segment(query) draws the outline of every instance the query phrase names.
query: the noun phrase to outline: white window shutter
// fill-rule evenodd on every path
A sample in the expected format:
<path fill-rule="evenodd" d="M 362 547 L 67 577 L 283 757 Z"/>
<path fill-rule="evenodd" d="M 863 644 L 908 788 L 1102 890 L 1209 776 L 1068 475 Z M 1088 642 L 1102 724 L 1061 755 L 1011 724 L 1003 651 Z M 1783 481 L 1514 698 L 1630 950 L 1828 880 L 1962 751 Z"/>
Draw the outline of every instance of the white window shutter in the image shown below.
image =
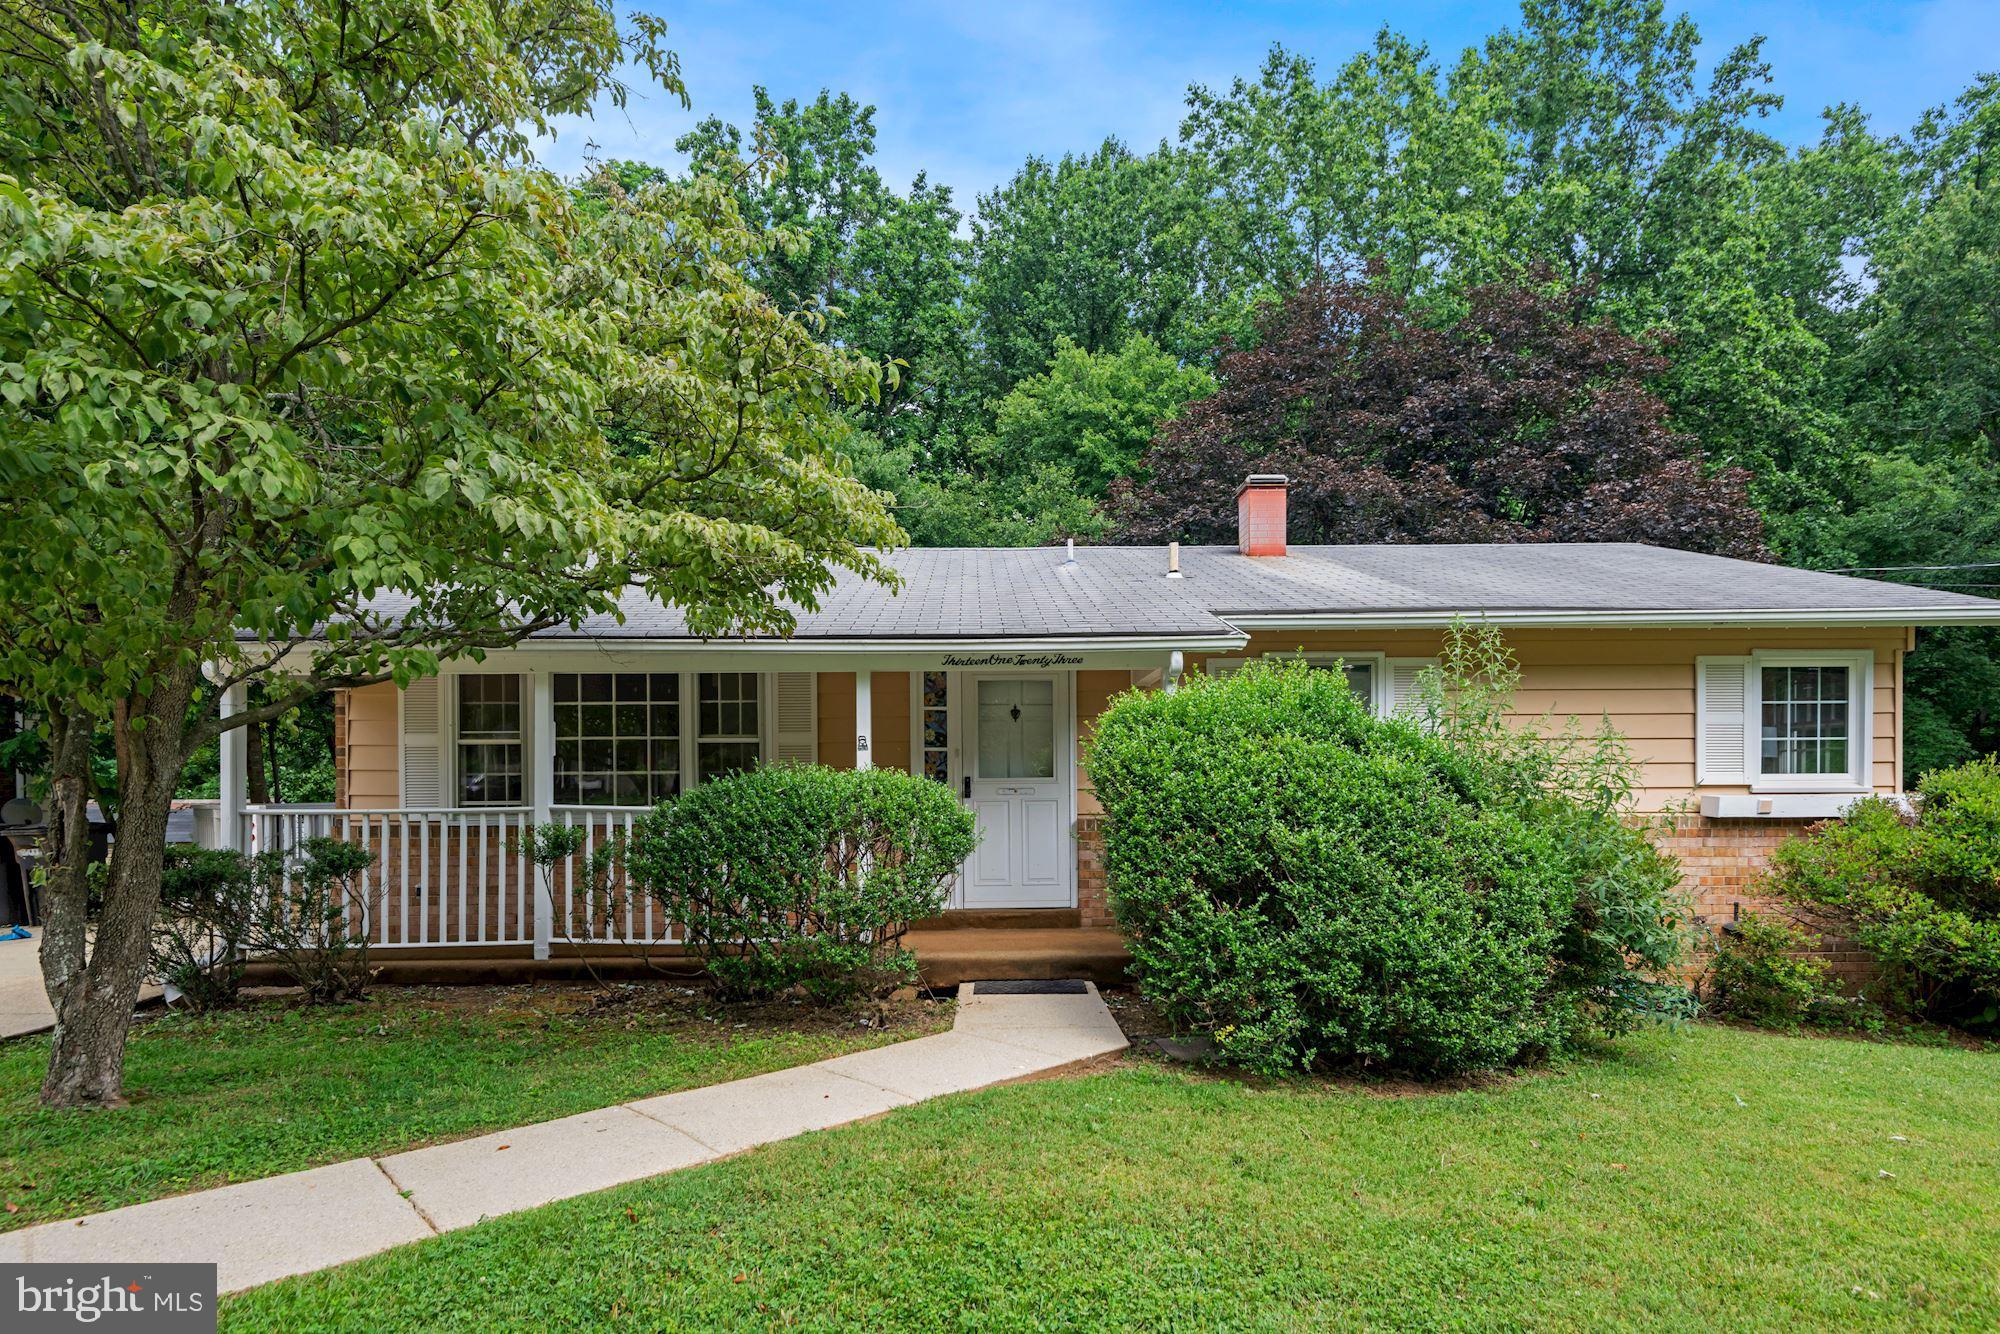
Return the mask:
<path fill-rule="evenodd" d="M 1751 680 L 1752 662 L 1749 657 L 1698 657 L 1696 661 L 1696 780 L 1698 784 L 1733 784 L 1751 781 L 1753 736 L 1750 721 L 1753 699 Z"/>
<path fill-rule="evenodd" d="M 434 808 L 444 806 L 443 687 L 438 677 L 428 677 L 413 681 L 400 694 L 400 716 L 401 804 L 406 808 Z"/>
<path fill-rule="evenodd" d="M 1423 670 L 1438 666 L 1438 660 L 1433 658 L 1389 658 L 1384 663 L 1387 681 L 1386 713 L 1391 716 L 1406 715 L 1415 709 L 1418 678 Z"/>
<path fill-rule="evenodd" d="M 780 672 L 772 674 L 772 692 L 775 721 L 773 759 L 780 763 L 815 763 L 817 757 L 816 674 L 811 672 Z"/>

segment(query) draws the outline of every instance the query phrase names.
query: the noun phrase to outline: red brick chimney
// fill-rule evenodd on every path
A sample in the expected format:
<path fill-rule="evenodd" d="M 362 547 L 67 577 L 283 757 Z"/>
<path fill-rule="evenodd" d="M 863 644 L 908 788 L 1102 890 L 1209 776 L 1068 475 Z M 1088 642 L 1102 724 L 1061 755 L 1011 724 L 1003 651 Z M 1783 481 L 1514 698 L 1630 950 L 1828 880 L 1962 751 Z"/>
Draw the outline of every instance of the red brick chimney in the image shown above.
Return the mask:
<path fill-rule="evenodd" d="M 1239 552 L 1249 556 L 1285 556 L 1287 549 L 1287 498 L 1288 478 L 1282 475 L 1249 475 L 1237 492 L 1239 527 Z"/>

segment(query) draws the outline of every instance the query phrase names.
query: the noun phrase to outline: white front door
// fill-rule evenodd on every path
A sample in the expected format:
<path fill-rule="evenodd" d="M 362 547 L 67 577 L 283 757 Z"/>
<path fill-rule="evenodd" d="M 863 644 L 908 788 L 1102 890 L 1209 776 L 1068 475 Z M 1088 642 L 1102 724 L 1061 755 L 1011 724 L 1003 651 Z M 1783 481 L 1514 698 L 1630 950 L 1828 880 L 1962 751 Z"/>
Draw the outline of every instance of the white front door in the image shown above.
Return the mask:
<path fill-rule="evenodd" d="M 1073 903 L 1068 817 L 1070 802 L 1064 679 L 1050 675 L 1031 676 L 979 676 L 970 678 L 969 801 L 978 821 L 982 840 L 967 864 L 961 903 L 968 909 L 1066 907 Z"/>

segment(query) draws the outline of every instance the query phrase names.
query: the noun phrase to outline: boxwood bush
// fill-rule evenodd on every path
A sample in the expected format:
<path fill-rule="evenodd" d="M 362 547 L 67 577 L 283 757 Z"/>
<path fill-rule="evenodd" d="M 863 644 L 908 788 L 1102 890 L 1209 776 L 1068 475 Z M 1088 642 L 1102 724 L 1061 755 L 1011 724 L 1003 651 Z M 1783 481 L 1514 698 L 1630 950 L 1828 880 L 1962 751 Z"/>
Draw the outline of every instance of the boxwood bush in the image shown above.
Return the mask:
<path fill-rule="evenodd" d="M 1225 679 L 1189 678 L 1177 692 L 1122 695 L 1101 719 L 1086 758 L 1105 816 L 1105 862 L 1114 912 L 1128 938 L 1141 988 L 1179 1025 L 1211 1034 L 1224 1060 L 1267 1071 L 1362 1063 L 1436 1074 L 1497 1065 L 1562 1048 L 1587 1020 L 1634 1008 L 1625 979 L 1643 966 L 1625 940 L 1667 964 L 1678 958 L 1673 866 L 1607 808 L 1596 812 L 1567 792 L 1558 763 L 1524 778 L 1521 758 L 1496 754 L 1487 731 L 1464 721 L 1377 719 L 1352 695 L 1340 674 L 1261 662 Z"/>
<path fill-rule="evenodd" d="M 841 771 L 818 766 L 771 766 L 705 782 L 638 821 L 626 856 L 631 882 L 657 898 L 722 996 L 738 999 L 764 998 L 797 987 L 823 1002 L 885 992 L 916 979 L 916 961 L 900 943 L 908 923 L 941 911 L 953 877 L 976 843 L 974 818 L 942 784 L 893 770 Z"/>

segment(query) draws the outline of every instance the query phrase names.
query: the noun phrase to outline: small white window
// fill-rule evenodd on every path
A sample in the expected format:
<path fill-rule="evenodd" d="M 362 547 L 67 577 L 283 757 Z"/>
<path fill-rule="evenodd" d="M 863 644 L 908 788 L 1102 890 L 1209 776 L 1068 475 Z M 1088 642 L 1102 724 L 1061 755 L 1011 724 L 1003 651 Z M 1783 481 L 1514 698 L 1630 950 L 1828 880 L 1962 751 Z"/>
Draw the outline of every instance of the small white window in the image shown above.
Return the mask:
<path fill-rule="evenodd" d="M 1771 651 L 1740 657 L 1705 657 L 1697 660 L 1697 782 L 1706 785 L 1749 784 L 1755 791 L 1775 793 L 1851 792 L 1868 790 L 1872 723 L 1872 655 L 1865 651 Z"/>
<path fill-rule="evenodd" d="M 460 804 L 468 806 L 521 805 L 524 799 L 522 755 L 522 709 L 521 678 L 515 674 L 462 675 L 458 679 L 457 749 Z"/>

